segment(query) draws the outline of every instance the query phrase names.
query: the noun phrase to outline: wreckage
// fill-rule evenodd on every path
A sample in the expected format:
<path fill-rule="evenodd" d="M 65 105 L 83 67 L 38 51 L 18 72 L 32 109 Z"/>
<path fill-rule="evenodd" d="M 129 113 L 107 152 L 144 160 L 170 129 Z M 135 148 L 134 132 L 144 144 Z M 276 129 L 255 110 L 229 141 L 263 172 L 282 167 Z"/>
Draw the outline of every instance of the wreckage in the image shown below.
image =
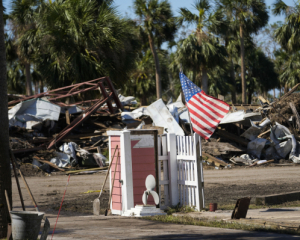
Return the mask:
<path fill-rule="evenodd" d="M 108 145 L 107 131 L 111 130 L 134 129 L 151 129 L 157 130 L 159 135 L 170 133 L 174 133 L 179 136 L 190 135 L 190 123 L 187 109 L 181 99 L 180 95 L 174 103 L 171 98 L 166 105 L 161 98 L 146 107 L 136 108 L 137 102 L 133 96 L 125 97 L 117 93 L 108 76 L 86 82 L 80 83 L 31 96 L 13 95 L 8 95 L 9 99 L 14 98 L 9 103 L 9 112 L 10 142 L 12 150 L 20 164 L 30 164 L 48 173 L 55 171 L 69 171 L 73 169 L 95 170 L 104 169 L 107 163 Z M 232 105 L 231 110 L 221 122 L 218 128 L 208 141 L 202 139 L 202 151 L 203 159 L 207 164 L 219 168 L 237 166 L 258 166 L 268 164 L 295 164 L 300 163 L 300 145 L 299 141 L 300 119 L 298 112 L 300 108 L 300 93 L 294 93 L 299 84 L 289 92 L 275 102 L 270 103 L 261 96 L 259 105 Z"/>

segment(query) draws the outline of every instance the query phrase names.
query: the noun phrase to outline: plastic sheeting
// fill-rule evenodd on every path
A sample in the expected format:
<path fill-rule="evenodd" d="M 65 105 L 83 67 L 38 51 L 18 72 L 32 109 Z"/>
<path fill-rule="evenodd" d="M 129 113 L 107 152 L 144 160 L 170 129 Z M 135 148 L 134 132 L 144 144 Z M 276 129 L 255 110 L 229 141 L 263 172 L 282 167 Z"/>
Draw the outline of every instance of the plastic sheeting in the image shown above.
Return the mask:
<path fill-rule="evenodd" d="M 162 100 L 163 99 L 159 99 L 146 108 L 147 109 L 152 119 L 155 126 L 164 127 L 166 133 L 174 133 L 178 135 L 184 136 L 184 133 L 182 129 L 172 115 Z"/>
<path fill-rule="evenodd" d="M 276 125 L 271 128 L 271 132 L 270 137 L 273 143 L 274 149 L 275 147 L 276 153 L 280 156 L 278 157 L 284 158 L 291 152 L 292 148 L 292 140 L 290 139 L 282 143 L 280 139 L 285 137 L 291 135 L 289 129 L 282 125 L 276 122 Z"/>
<path fill-rule="evenodd" d="M 9 119 L 9 126 L 18 126 L 24 128 L 30 129 L 34 126 L 46 120 L 51 120 L 58 121 L 61 110 L 61 107 L 47 101 L 38 98 L 36 99 L 32 99 L 27 101 L 21 102 L 8 111 Z"/>
<path fill-rule="evenodd" d="M 261 153 L 263 149 L 264 148 L 267 141 L 267 140 L 262 138 L 258 138 L 248 143 L 247 149 L 247 153 L 256 157 L 259 159 L 260 159 Z"/>

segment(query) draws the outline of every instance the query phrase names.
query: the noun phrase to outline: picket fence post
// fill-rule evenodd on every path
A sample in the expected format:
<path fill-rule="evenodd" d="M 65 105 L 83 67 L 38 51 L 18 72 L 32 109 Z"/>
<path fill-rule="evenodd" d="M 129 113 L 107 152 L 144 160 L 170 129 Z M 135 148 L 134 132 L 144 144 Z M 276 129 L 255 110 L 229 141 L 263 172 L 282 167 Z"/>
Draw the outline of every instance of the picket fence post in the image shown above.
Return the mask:
<path fill-rule="evenodd" d="M 176 139 L 176 135 L 172 133 L 168 133 L 167 136 L 168 152 L 168 156 L 169 176 L 169 180 L 170 198 L 170 202 L 171 206 L 175 206 L 179 203 L 178 186 L 178 179 L 177 160 L 177 156 Z"/>

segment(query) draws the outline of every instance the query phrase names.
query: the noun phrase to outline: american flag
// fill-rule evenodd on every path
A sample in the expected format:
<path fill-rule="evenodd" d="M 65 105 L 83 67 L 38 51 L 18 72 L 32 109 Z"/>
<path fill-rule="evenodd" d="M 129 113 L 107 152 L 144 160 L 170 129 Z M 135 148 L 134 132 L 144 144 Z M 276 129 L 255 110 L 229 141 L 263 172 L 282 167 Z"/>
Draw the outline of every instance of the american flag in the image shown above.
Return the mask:
<path fill-rule="evenodd" d="M 180 80 L 186 103 L 186 105 L 190 113 L 191 123 L 192 121 L 193 130 L 202 137 L 206 139 L 209 139 L 216 129 L 220 122 L 230 110 L 230 106 L 226 103 L 220 100 L 215 98 L 208 95 L 191 81 L 181 72 L 180 75 Z"/>

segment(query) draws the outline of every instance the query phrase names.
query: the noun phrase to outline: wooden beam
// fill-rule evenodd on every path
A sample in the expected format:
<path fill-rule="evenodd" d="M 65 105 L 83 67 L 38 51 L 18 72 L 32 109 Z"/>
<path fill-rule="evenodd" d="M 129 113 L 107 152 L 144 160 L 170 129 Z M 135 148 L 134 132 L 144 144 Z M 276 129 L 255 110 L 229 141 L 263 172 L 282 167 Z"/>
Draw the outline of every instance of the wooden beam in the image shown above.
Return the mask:
<path fill-rule="evenodd" d="M 48 164 L 50 166 L 55 169 L 59 171 L 66 171 L 64 169 L 60 168 L 56 165 L 52 163 L 49 161 L 43 159 L 36 156 L 34 156 L 33 159 L 35 159 L 40 162 Z"/>
<path fill-rule="evenodd" d="M 70 124 L 70 117 L 69 110 L 66 110 L 65 113 L 66 118 L 66 122 L 69 126 Z"/>
<path fill-rule="evenodd" d="M 206 161 L 212 163 L 216 164 L 214 165 L 217 166 L 222 166 L 224 167 L 228 165 L 227 163 L 212 156 L 211 155 L 204 152 L 202 152 L 202 157 L 207 157 L 208 159 L 204 161 Z"/>
<path fill-rule="evenodd" d="M 245 139 L 235 135 L 235 134 L 230 133 L 224 130 L 219 129 L 216 131 L 216 135 L 217 134 L 221 137 L 235 142 L 242 145 L 247 147 L 249 142 L 250 141 L 246 140 Z"/>

